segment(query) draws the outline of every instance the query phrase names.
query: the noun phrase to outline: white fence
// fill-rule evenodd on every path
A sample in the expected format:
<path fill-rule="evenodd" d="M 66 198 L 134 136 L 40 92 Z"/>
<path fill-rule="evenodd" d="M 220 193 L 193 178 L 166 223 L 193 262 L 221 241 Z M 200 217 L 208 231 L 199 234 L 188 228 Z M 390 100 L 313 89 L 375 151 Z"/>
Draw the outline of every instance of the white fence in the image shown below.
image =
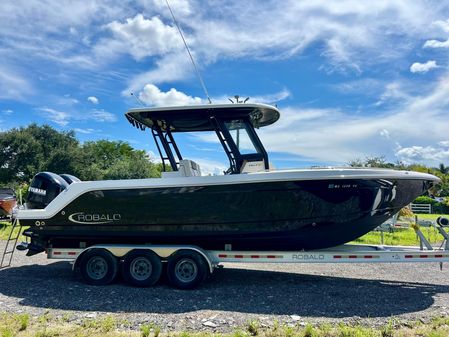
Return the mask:
<path fill-rule="evenodd" d="M 430 204 L 412 204 L 414 203 L 410 204 L 410 205 L 412 212 L 417 213 L 424 213 L 431 214 L 432 212 L 432 205 Z"/>

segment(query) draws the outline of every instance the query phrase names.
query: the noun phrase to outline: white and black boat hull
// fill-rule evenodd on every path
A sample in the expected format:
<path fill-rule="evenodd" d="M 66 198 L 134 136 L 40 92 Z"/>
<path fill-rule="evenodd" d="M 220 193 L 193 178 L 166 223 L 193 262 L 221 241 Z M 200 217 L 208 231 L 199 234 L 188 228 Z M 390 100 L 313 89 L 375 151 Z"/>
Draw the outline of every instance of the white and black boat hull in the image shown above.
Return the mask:
<path fill-rule="evenodd" d="M 437 179 L 430 175 L 414 173 L 404 173 L 386 170 L 380 171 L 370 170 L 380 174 L 376 178 L 359 170 L 356 175 L 335 170 L 323 178 L 319 171 L 306 179 L 295 178 L 298 174 L 291 173 L 287 180 L 266 172 L 262 180 L 252 179 L 239 182 L 225 176 L 220 183 L 208 183 L 216 177 L 201 177 L 190 179 L 188 184 L 178 178 L 180 184 L 143 186 L 132 186 L 132 180 L 116 188 L 106 182 L 94 188 L 87 188 L 88 183 L 79 183 L 69 186 L 79 185 L 72 194 L 77 197 L 59 196 L 59 207 L 51 204 L 44 210 L 24 210 L 19 217 L 22 224 L 31 228 L 26 232 L 32 239 L 32 248 L 37 251 L 51 244 L 72 247 L 83 241 L 87 245 L 106 243 L 182 244 L 197 245 L 205 249 L 262 250 L 307 250 L 331 247 L 351 241 L 372 230 L 430 188 Z M 317 179 L 312 178 L 317 173 Z"/>

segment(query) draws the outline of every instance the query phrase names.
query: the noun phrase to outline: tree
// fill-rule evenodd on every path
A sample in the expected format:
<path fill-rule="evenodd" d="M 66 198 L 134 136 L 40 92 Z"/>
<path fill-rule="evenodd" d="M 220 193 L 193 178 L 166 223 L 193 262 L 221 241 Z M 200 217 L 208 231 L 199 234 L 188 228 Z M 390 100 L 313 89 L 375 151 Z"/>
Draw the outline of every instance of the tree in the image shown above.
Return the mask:
<path fill-rule="evenodd" d="M 105 170 L 113 165 L 117 160 L 131 157 L 134 153 L 142 155 L 146 155 L 144 151 L 134 150 L 127 142 L 117 141 L 99 140 L 97 141 L 90 141 L 85 143 L 82 147 L 83 151 L 94 163 L 98 164 L 101 169 Z"/>
<path fill-rule="evenodd" d="M 71 155 L 72 156 L 78 155 L 80 150 L 78 142 L 73 131 L 64 132 L 60 132 L 47 125 L 39 126 L 36 124 L 32 124 L 28 127 L 16 128 L 0 133 L 0 183 L 19 182 L 28 182 L 37 172 L 53 168 L 62 171 L 71 171 L 75 162 L 73 159 L 62 160 L 62 157 Z"/>
<path fill-rule="evenodd" d="M 352 160 L 348 162 L 348 165 L 352 167 L 363 167 L 384 168 L 394 168 L 396 165 L 392 163 L 387 162 L 384 156 L 374 156 L 372 157 L 366 157 L 365 160 L 358 159 Z"/>
<path fill-rule="evenodd" d="M 442 174 L 445 174 L 443 175 L 449 174 L 449 166 L 445 166 L 444 163 L 440 163 L 438 169 Z"/>
<path fill-rule="evenodd" d="M 139 154 L 133 153 L 130 157 L 125 157 L 121 160 L 116 162 L 112 165 L 108 169 L 105 173 L 104 179 L 133 179 L 155 177 L 160 177 L 160 171 L 158 171 L 158 167 L 154 165 L 148 165 L 149 159 Z"/>
<path fill-rule="evenodd" d="M 127 179 L 158 177 L 161 173 L 161 165 L 153 164 L 145 151 L 135 149 L 126 142 L 102 140 L 87 142 L 82 145 L 77 140 L 73 131 L 58 131 L 47 125 L 39 126 L 34 123 L 27 127 L 17 128 L 0 133 L 0 185 L 17 185 L 23 183 L 29 183 L 35 174 L 42 171 L 51 171 L 59 174 L 66 173 L 73 174 L 82 180 Z"/>
<path fill-rule="evenodd" d="M 95 142 L 86 142 L 83 146 L 83 152 L 89 162 L 85 164 L 91 169 L 82 171 L 86 179 L 132 179 L 156 177 L 160 177 L 161 171 L 158 165 L 153 164 L 145 151 L 133 149 L 128 143 L 120 141 L 99 140 Z"/>

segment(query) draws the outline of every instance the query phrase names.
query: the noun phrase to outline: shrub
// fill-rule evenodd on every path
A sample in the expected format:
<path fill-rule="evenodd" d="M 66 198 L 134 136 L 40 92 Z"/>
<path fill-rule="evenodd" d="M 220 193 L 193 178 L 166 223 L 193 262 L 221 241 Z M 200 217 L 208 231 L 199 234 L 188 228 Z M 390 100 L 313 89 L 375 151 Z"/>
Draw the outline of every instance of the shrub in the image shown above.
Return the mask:
<path fill-rule="evenodd" d="M 420 196 L 413 201 L 413 203 L 418 204 L 431 204 L 432 206 L 432 213 L 437 214 L 449 214 L 449 205 L 447 204 L 447 200 L 445 199 L 441 202 L 438 201 L 430 197 L 424 196 Z"/>
<path fill-rule="evenodd" d="M 413 202 L 413 203 L 418 204 L 431 204 L 432 206 L 439 202 L 438 201 L 430 197 L 426 196 L 419 196 L 421 197 L 417 197 Z"/>
<path fill-rule="evenodd" d="M 443 202 L 437 202 L 436 204 L 432 205 L 432 213 L 437 214 L 449 214 L 449 206 Z"/>

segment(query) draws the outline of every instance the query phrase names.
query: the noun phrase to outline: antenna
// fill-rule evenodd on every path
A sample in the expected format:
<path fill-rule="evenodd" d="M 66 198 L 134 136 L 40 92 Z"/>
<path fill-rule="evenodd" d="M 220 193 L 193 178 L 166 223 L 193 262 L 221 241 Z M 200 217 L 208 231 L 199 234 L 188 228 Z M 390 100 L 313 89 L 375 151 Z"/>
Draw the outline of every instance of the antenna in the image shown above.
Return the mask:
<path fill-rule="evenodd" d="M 235 103 L 239 104 L 242 103 L 246 103 L 250 98 L 251 97 L 247 97 L 244 101 L 240 100 L 240 96 L 238 95 L 234 95 L 234 97 L 235 101 L 230 98 L 228 98 L 229 101 L 234 104 Z"/>
<path fill-rule="evenodd" d="M 133 96 L 142 107 L 145 107 L 144 103 L 136 96 L 135 96 L 133 92 L 131 92 L 130 95 Z"/>
<path fill-rule="evenodd" d="M 170 12 L 174 22 L 177 28 L 182 39 L 188 54 L 195 70 L 198 78 L 201 84 L 207 98 L 209 102 L 209 104 L 212 104 L 212 102 L 202 77 L 196 65 L 192 55 L 185 39 L 181 29 L 177 21 L 171 8 L 168 0 L 166 0 L 167 6 Z"/>

